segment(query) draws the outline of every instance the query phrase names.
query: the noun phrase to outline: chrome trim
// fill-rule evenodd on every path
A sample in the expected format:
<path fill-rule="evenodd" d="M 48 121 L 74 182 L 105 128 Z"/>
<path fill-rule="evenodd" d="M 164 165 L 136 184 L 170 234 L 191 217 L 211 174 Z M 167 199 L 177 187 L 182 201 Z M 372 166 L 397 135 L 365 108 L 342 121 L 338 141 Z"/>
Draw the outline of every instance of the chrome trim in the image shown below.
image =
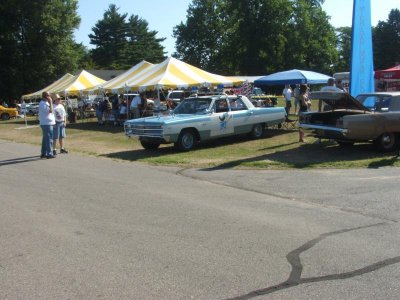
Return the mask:
<path fill-rule="evenodd" d="M 343 128 L 339 128 L 335 127 L 321 125 L 307 124 L 300 123 L 299 126 L 300 128 L 309 129 L 317 129 L 322 130 L 339 132 L 345 135 L 348 133 L 348 129 Z"/>
<path fill-rule="evenodd" d="M 163 129 L 161 125 L 140 124 L 131 124 L 127 123 L 124 127 L 125 134 L 128 136 L 153 137 L 160 138 L 164 137 L 163 136 Z"/>

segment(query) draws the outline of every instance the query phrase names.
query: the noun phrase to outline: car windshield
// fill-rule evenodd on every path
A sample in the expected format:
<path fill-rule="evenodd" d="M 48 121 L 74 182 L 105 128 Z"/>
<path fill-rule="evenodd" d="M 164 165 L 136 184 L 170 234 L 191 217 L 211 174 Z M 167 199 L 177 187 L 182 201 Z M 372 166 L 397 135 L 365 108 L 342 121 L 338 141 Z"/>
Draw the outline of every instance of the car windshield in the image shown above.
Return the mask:
<path fill-rule="evenodd" d="M 212 99 L 210 98 L 187 98 L 182 101 L 174 110 L 175 115 L 176 114 L 191 114 L 202 113 L 206 113 L 206 110 L 209 109 Z"/>
<path fill-rule="evenodd" d="M 357 95 L 357 100 L 361 102 L 364 106 L 373 111 L 388 111 L 390 106 L 391 96 L 383 95 L 359 95 L 358 97 Z"/>

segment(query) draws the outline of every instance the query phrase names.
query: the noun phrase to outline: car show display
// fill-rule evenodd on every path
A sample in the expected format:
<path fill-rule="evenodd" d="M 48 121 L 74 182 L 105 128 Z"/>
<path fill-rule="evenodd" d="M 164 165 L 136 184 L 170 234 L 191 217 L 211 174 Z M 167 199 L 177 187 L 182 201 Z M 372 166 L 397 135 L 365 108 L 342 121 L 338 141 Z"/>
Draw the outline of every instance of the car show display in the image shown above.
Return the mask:
<path fill-rule="evenodd" d="M 286 117 L 286 113 L 284 107 L 255 107 L 247 97 L 239 95 L 216 95 L 214 96 L 206 96 L 190 97 L 182 100 L 178 106 L 167 114 L 160 114 L 155 116 L 130 120 L 124 122 L 124 128 L 125 134 L 129 137 L 137 137 L 145 149 L 156 149 L 162 144 L 174 143 L 174 146 L 181 151 L 189 151 L 193 149 L 197 143 L 207 140 L 233 135 L 248 134 L 253 138 L 257 139 L 262 137 L 266 128 L 283 123 Z"/>
<path fill-rule="evenodd" d="M 358 142 L 373 142 L 380 151 L 387 152 L 392 151 L 398 148 L 400 143 L 400 92 L 386 92 L 361 94 L 354 98 L 350 95 L 346 93 L 334 92 L 312 92 L 310 98 L 320 101 L 321 111 L 316 111 L 300 114 L 299 125 L 302 129 L 311 130 L 313 135 L 322 139 L 329 139 L 337 141 L 342 146 L 348 146 Z"/>

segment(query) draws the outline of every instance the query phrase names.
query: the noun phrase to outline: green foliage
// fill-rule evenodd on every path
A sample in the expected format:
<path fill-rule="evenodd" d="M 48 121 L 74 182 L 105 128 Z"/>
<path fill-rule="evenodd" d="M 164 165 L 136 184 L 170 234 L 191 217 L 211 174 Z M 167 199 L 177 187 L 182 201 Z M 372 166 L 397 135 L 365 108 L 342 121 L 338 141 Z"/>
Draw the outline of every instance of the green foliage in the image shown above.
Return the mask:
<path fill-rule="evenodd" d="M 209 1 L 194 0 L 188 10 L 186 23 L 181 23 L 174 28 L 174 34 L 177 52 L 175 56 L 188 62 L 213 71 L 228 74 L 237 74 L 256 75 L 274 72 L 284 69 L 301 68 L 330 73 L 338 57 L 335 32 L 321 6 L 322 0 L 241 0 L 231 1 L 227 0 Z"/>
<path fill-rule="evenodd" d="M 350 27 L 341 27 L 336 29 L 337 39 L 337 47 L 339 54 L 339 59 L 337 65 L 334 66 L 336 72 L 346 72 L 350 70 L 351 52 L 351 40 L 352 28 Z"/>
<path fill-rule="evenodd" d="M 385 69 L 391 67 L 396 63 L 400 63 L 400 51 L 399 53 L 400 45 L 400 9 L 394 9 L 389 13 L 388 21 L 380 21 L 376 27 L 373 32 L 374 50 L 374 63 L 375 69 Z"/>
<path fill-rule="evenodd" d="M 165 38 L 160 39 L 156 38 L 157 31 L 149 31 L 147 22 L 135 15 L 131 15 L 127 21 L 127 14 L 120 14 L 117 7 L 112 3 L 103 15 L 103 19 L 99 20 L 93 28 L 93 34 L 89 35 L 91 42 L 95 47 L 91 52 L 91 56 L 95 65 L 104 69 L 124 69 L 128 68 L 142 60 L 148 60 L 152 62 L 160 62 L 164 57 L 164 47 L 160 44 Z"/>
<path fill-rule="evenodd" d="M 31 1 L 3 0 L 0 4 L 0 10 L 2 17 L 0 21 L 0 71 L 0 92 L 2 97 L 9 98 L 19 97 L 22 93 L 31 92 L 48 84 L 66 73 L 75 71 L 82 56 L 82 51 L 76 51 L 77 46 L 73 39 L 73 30 L 80 24 L 80 18 L 76 15 L 77 5 L 77 0 L 40 0 Z"/>

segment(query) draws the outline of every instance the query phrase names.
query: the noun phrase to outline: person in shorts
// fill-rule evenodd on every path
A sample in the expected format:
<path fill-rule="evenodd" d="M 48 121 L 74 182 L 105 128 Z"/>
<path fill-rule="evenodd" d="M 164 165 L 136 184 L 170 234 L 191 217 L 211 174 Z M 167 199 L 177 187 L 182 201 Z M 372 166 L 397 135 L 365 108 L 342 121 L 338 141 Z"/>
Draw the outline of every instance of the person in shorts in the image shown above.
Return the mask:
<path fill-rule="evenodd" d="M 58 139 L 59 142 L 60 148 L 60 153 L 68 153 L 68 152 L 64 147 L 63 141 L 66 136 L 65 130 L 67 117 L 66 119 L 66 112 L 64 107 L 60 102 L 60 97 L 57 93 L 55 96 L 54 102 L 55 100 L 53 111 L 54 109 L 55 120 L 55 124 L 53 128 L 53 155 L 57 155 L 56 144 Z"/>

